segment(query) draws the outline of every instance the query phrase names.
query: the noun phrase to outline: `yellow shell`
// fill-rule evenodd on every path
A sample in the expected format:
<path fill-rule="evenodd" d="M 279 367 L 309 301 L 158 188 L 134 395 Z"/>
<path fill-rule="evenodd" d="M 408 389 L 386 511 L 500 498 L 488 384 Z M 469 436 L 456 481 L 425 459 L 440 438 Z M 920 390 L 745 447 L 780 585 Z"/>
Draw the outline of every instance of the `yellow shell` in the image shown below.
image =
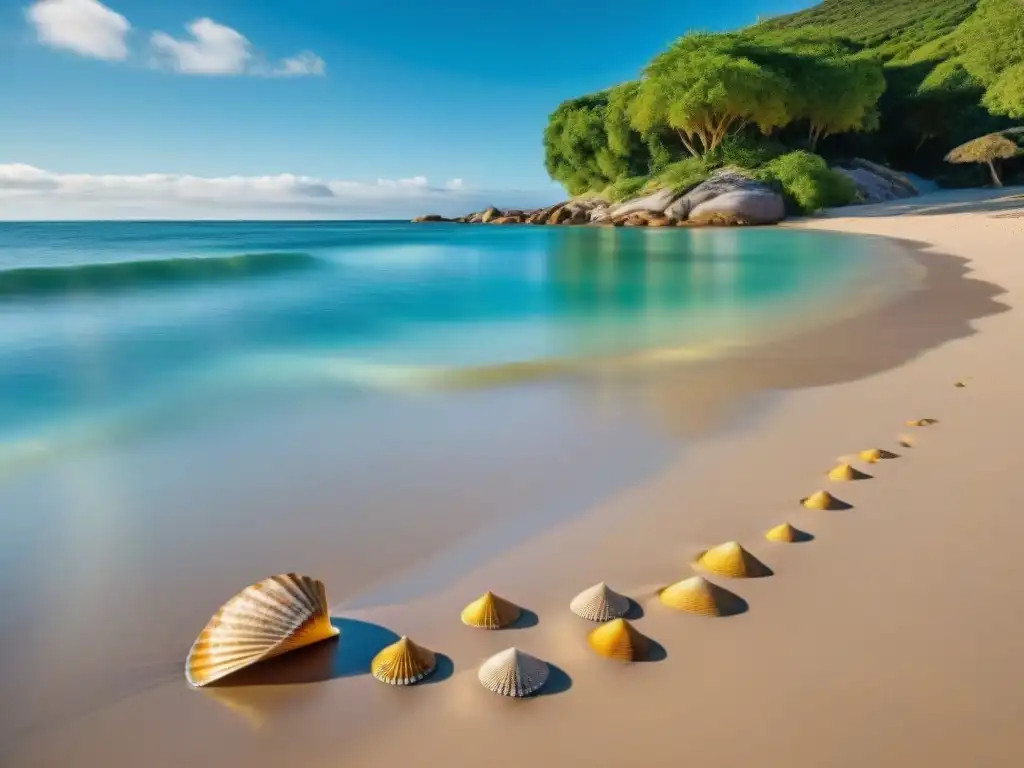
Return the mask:
<path fill-rule="evenodd" d="M 548 680 L 550 669 L 546 663 L 516 648 L 512 647 L 487 659 L 478 670 L 478 679 L 483 686 L 492 692 L 511 697 L 525 697 L 541 689 Z"/>
<path fill-rule="evenodd" d="M 186 659 L 185 674 L 189 684 L 198 687 L 206 685 L 250 665 L 337 635 L 338 631 L 330 621 L 323 582 L 305 576 L 289 573 L 268 578 L 246 588 L 226 602 L 210 620 L 195 641 Z"/>
<path fill-rule="evenodd" d="M 865 479 L 867 475 L 855 469 L 849 463 L 841 463 L 828 472 L 828 476 L 830 480 L 842 482 Z"/>
<path fill-rule="evenodd" d="M 908 448 L 912 447 L 915 441 L 914 437 L 910 435 L 901 435 L 899 438 L 899 444 L 901 447 Z"/>
<path fill-rule="evenodd" d="M 884 459 L 889 459 L 896 458 L 897 455 L 882 449 L 874 448 L 872 449 L 866 449 L 859 452 L 859 458 L 866 463 L 876 463 Z"/>
<path fill-rule="evenodd" d="M 912 420 L 908 420 L 905 424 L 909 427 L 923 427 L 933 425 L 939 422 L 935 419 L 931 418 L 923 418 L 925 419 Z"/>
<path fill-rule="evenodd" d="M 787 522 L 785 522 L 766 531 L 765 538 L 771 541 L 789 543 L 804 541 L 808 538 L 807 534 L 795 528 Z"/>
<path fill-rule="evenodd" d="M 580 617 L 590 621 L 603 622 L 623 616 L 629 611 L 629 599 L 609 588 L 604 581 L 600 583 L 581 592 L 570 603 L 570 609 Z"/>
<path fill-rule="evenodd" d="M 801 501 L 804 507 L 812 509 L 823 510 L 831 509 L 835 503 L 834 497 L 828 491 L 819 490 L 807 497 Z"/>
<path fill-rule="evenodd" d="M 371 671 L 374 677 L 383 682 L 394 685 L 410 685 L 419 681 L 431 674 L 436 667 L 436 658 L 433 652 L 414 643 L 403 635 L 397 642 L 381 650 L 371 662 Z"/>
<path fill-rule="evenodd" d="M 461 619 L 464 624 L 475 627 L 494 630 L 505 627 L 515 622 L 521 614 L 521 608 L 489 591 L 482 596 L 465 607 L 461 613 Z"/>
<path fill-rule="evenodd" d="M 589 633 L 587 639 L 589 645 L 595 652 L 603 657 L 623 661 L 638 661 L 646 658 L 648 650 L 648 640 L 626 620 L 622 618 L 617 618 L 596 628 Z"/>
<path fill-rule="evenodd" d="M 659 594 L 659 599 L 662 604 L 672 609 L 706 616 L 716 617 L 727 616 L 742 612 L 746 606 L 740 597 L 700 576 L 695 576 L 664 588 Z"/>
<path fill-rule="evenodd" d="M 739 544 L 733 541 L 711 548 L 699 556 L 696 564 L 707 571 L 721 575 L 737 578 L 755 578 L 771 575 L 770 569 L 762 563 Z"/>

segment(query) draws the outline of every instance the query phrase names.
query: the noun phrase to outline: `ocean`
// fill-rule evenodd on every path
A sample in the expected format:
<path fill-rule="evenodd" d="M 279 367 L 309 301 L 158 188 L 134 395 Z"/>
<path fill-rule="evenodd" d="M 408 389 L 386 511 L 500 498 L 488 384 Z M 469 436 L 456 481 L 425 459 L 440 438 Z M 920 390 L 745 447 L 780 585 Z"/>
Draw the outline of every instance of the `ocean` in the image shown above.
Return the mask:
<path fill-rule="evenodd" d="M 4 712 L 0 744 L 178 674 L 189 644 L 218 604 L 246 585 L 277 572 L 300 571 L 324 580 L 338 609 L 413 599 L 534 532 L 573 515 L 676 458 L 689 439 L 666 427 L 671 418 L 613 385 L 622 370 L 655 377 L 660 369 L 697 364 L 768 336 L 811 326 L 852 305 L 863 289 L 897 285 L 900 256 L 886 241 L 788 229 L 639 229 L 471 226 L 385 222 L 71 222 L 0 224 L 0 583 L 5 584 L 0 665 L 19 706 Z"/>

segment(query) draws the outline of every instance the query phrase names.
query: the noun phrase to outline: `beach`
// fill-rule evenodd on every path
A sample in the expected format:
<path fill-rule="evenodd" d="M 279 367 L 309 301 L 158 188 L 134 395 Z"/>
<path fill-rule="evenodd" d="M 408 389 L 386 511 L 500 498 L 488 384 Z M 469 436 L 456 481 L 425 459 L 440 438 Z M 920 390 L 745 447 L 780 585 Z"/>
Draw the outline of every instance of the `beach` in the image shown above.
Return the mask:
<path fill-rule="evenodd" d="M 641 482 L 609 490 L 580 513 L 530 535 L 403 602 L 360 608 L 328 595 L 342 628 L 341 638 L 255 668 L 230 685 L 194 691 L 184 681 L 180 665 L 160 669 L 151 686 L 66 715 L 21 736 L 2 757 L 9 766 L 345 765 L 373 768 L 411 759 L 455 765 L 674 766 L 685 760 L 706 766 L 831 767 L 1021 765 L 1024 752 L 1017 736 L 1024 672 L 1017 658 L 1024 643 L 1024 624 L 1013 609 L 1024 569 L 1013 547 L 1024 532 L 1013 465 L 1024 409 L 1020 393 L 1022 327 L 1016 312 L 1024 299 L 1024 200 L 967 191 L 844 210 L 788 225 L 899 239 L 926 273 L 919 290 L 885 306 L 714 362 L 607 385 L 627 389 L 656 429 L 693 436 L 693 443 L 678 460 L 656 468 Z M 775 571 L 769 579 L 713 579 L 746 599 L 749 611 L 716 619 L 671 612 L 657 602 L 658 589 L 693 574 L 691 563 L 702 550 L 737 540 Z M 585 644 L 590 625 L 567 610 L 578 591 L 602 580 L 637 601 L 644 613 L 633 625 L 664 648 L 663 659 L 624 666 L 595 656 Z M 528 701 L 503 700 L 480 687 L 475 670 L 486 657 L 514 644 L 556 668 L 545 694 Z M 372 648 L 403 634 L 444 656 L 430 683 L 403 690 L 382 685 L 366 673 Z M 488 589 L 530 610 L 525 627 L 486 633 L 459 624 L 459 610 Z M 860 467 L 871 479 L 833 484 L 824 475 L 842 457 L 876 446 L 899 457 Z M 199 578 L 185 578 L 189 601 L 168 599 L 168 608 L 209 616 L 230 593 L 207 593 Z M 157 618 L 170 585 L 162 582 L 138 612 L 137 642 L 160 642 Z M 483 505 L 487 489 L 529 497 L 529 490 L 506 477 L 478 483 L 448 493 Z M 822 487 L 853 506 L 840 512 L 804 509 L 798 501 Z M 763 532 L 784 520 L 815 536 L 809 543 L 766 542 Z M 559 466 L 531 468 L 531 482 L 556 482 Z M 754 395 L 772 398 L 771 407 L 746 409 Z M 411 526 L 404 547 L 430 535 Z M 931 427 L 907 427 L 907 419 L 937 418 Z M 253 549 L 272 547 L 253 532 Z M 614 431 L 591 439 L 615 441 Z M 116 574 L 107 576 L 116 600 Z"/>

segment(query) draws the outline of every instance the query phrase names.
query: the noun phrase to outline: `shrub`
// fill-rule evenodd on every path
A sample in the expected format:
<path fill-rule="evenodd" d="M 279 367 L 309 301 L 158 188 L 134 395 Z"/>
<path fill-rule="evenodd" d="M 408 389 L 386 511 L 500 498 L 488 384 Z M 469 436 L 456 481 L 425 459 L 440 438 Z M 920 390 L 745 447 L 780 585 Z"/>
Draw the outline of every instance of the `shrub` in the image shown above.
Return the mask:
<path fill-rule="evenodd" d="M 661 188 L 669 188 L 675 191 L 680 191 L 691 188 L 705 180 L 709 174 L 709 166 L 702 160 L 697 158 L 689 157 L 671 164 L 664 168 L 652 181 L 652 187 Z"/>
<path fill-rule="evenodd" d="M 622 177 L 606 187 L 601 195 L 612 202 L 616 202 L 629 199 L 635 196 L 649 183 L 649 176 Z"/>
<path fill-rule="evenodd" d="M 812 213 L 823 208 L 851 204 L 856 196 L 856 188 L 849 178 L 830 169 L 824 159 L 819 156 L 803 151 L 796 151 L 778 157 L 761 167 L 755 174 L 760 180 L 779 186 L 792 207 L 804 213 Z"/>

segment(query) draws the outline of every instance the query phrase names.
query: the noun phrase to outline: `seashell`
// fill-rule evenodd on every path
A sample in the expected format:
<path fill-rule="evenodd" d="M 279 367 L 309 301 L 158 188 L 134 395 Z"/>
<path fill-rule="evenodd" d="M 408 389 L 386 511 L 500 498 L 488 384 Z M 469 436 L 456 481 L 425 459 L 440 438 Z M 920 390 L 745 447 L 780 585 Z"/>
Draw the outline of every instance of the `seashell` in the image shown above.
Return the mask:
<path fill-rule="evenodd" d="M 765 537 L 769 541 L 789 543 L 807 541 L 811 538 L 808 534 L 795 528 L 786 521 L 766 532 Z"/>
<path fill-rule="evenodd" d="M 425 678 L 436 669 L 435 653 L 414 643 L 403 635 L 399 640 L 380 651 L 371 661 L 371 672 L 378 680 L 393 685 L 411 685 Z"/>
<path fill-rule="evenodd" d="M 803 506 L 810 509 L 825 510 L 832 509 L 836 504 L 835 498 L 827 491 L 820 490 L 801 500 Z"/>
<path fill-rule="evenodd" d="M 849 463 L 841 463 L 828 472 L 829 479 L 839 482 L 843 482 L 863 479 L 867 479 L 868 475 L 855 469 Z"/>
<path fill-rule="evenodd" d="M 659 601 L 667 607 L 677 610 L 712 617 L 728 616 L 743 612 L 746 606 L 743 600 L 737 595 L 709 581 L 701 576 L 694 576 L 664 588 L 659 594 Z"/>
<path fill-rule="evenodd" d="M 610 589 L 604 581 L 581 592 L 570 603 L 570 609 L 580 617 L 590 621 L 604 622 L 624 616 L 629 610 L 630 604 L 628 598 Z"/>
<path fill-rule="evenodd" d="M 717 546 L 706 551 L 697 558 L 697 565 L 710 572 L 736 578 L 757 578 L 771 575 L 770 569 L 735 541 Z"/>
<path fill-rule="evenodd" d="M 505 627 L 515 622 L 521 616 L 521 608 L 489 591 L 482 596 L 465 607 L 461 613 L 461 619 L 464 624 L 475 627 L 494 630 Z"/>
<path fill-rule="evenodd" d="M 185 675 L 191 685 L 201 687 L 250 665 L 338 635 L 339 631 L 330 621 L 323 582 L 305 576 L 289 573 L 268 578 L 246 588 L 226 602 L 210 620 L 194 642 L 186 660 Z"/>
<path fill-rule="evenodd" d="M 901 447 L 908 448 L 913 447 L 915 440 L 914 436 L 908 435 L 901 435 L 899 438 L 899 444 Z"/>
<path fill-rule="evenodd" d="M 479 668 L 478 679 L 485 688 L 492 692 L 511 697 L 525 697 L 541 689 L 547 681 L 550 669 L 546 663 L 516 648 L 512 647 L 489 658 Z"/>
<path fill-rule="evenodd" d="M 905 421 L 905 425 L 909 427 L 924 427 L 933 425 L 938 423 L 937 419 L 929 418 L 923 418 L 925 419 L 911 420 Z"/>
<path fill-rule="evenodd" d="M 884 450 L 882 449 L 874 448 L 860 451 L 858 455 L 861 460 L 867 463 L 876 463 L 884 459 L 891 459 L 896 458 L 896 454 Z"/>
<path fill-rule="evenodd" d="M 961 380 L 955 382 L 954 386 L 957 388 L 964 388 L 967 386 L 965 381 Z"/>
<path fill-rule="evenodd" d="M 647 638 L 634 628 L 626 619 L 617 618 L 594 629 L 588 634 L 587 641 L 590 646 L 597 654 L 607 658 L 626 662 L 642 660 L 647 657 L 649 645 Z"/>

